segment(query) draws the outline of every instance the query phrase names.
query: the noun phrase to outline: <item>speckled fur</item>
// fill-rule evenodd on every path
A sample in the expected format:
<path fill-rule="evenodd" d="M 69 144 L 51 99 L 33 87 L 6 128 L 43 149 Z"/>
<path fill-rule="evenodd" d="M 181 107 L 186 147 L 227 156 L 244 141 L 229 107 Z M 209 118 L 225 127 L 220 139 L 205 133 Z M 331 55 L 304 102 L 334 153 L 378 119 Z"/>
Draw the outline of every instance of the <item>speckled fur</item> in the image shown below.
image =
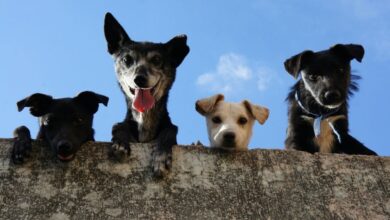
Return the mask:
<path fill-rule="evenodd" d="M 176 125 L 172 124 L 167 109 L 168 95 L 176 76 L 176 69 L 181 63 L 189 52 L 189 48 L 186 43 L 186 35 L 177 36 L 165 43 L 137 42 L 130 39 L 124 29 L 110 13 L 106 13 L 104 30 L 108 46 L 108 51 L 114 58 L 117 79 L 121 89 L 125 96 L 127 105 L 127 113 L 123 122 L 114 125 L 112 131 L 112 139 L 113 143 L 110 155 L 117 156 L 122 149 L 130 155 L 130 142 L 157 142 L 157 148 L 153 156 L 154 159 L 152 163 L 154 173 L 158 176 L 163 176 L 170 167 L 172 146 L 177 144 L 176 138 L 178 129 Z M 155 101 L 154 106 L 144 112 L 139 112 L 132 106 L 135 99 L 134 88 L 137 88 L 135 80 L 136 76 L 140 74 L 141 67 L 146 80 L 146 88 L 153 88 L 151 94 Z M 153 56 L 158 56 L 161 62 L 157 63 L 153 62 Z M 132 60 L 129 64 L 128 60 Z"/>

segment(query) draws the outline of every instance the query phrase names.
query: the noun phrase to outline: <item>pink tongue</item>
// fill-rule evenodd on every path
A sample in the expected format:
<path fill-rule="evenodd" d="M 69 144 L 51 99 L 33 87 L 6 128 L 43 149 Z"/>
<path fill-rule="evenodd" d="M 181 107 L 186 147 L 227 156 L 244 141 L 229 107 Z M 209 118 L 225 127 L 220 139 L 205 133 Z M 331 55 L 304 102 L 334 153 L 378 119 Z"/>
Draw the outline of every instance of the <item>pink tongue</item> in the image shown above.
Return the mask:
<path fill-rule="evenodd" d="M 133 108 L 134 108 L 139 112 L 143 112 L 150 109 L 154 106 L 155 101 L 153 96 L 151 94 L 151 89 L 135 89 L 135 99 L 133 103 Z"/>

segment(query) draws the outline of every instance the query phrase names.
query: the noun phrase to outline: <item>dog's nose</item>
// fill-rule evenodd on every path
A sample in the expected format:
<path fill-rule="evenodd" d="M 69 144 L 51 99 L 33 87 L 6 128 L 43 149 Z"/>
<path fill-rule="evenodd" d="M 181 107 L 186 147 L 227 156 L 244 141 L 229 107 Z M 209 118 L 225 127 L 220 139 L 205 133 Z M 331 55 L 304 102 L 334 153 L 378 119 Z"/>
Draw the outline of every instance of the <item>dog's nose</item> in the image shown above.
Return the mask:
<path fill-rule="evenodd" d="M 143 75 L 138 75 L 134 80 L 135 83 L 138 87 L 143 88 L 147 87 L 147 78 Z"/>
<path fill-rule="evenodd" d="M 234 142 L 236 134 L 235 136 L 235 133 L 231 132 L 228 132 L 224 134 L 223 137 L 226 142 Z"/>
<path fill-rule="evenodd" d="M 339 101 L 341 97 L 341 96 L 340 92 L 339 92 L 335 90 L 333 91 L 327 91 L 324 95 L 324 99 L 325 97 L 326 102 L 330 103 Z"/>
<path fill-rule="evenodd" d="M 67 155 L 71 153 L 72 149 L 72 144 L 70 142 L 66 141 L 60 141 L 57 146 L 58 146 L 58 153 L 62 155 Z"/>

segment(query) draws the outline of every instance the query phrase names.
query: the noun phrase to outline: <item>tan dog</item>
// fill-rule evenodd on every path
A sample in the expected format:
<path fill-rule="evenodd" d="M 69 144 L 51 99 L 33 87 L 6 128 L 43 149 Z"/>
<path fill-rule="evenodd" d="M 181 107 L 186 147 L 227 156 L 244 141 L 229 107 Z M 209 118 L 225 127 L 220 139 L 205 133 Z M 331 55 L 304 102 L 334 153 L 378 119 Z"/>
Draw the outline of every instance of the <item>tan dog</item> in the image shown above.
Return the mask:
<path fill-rule="evenodd" d="M 227 150 L 247 150 L 252 133 L 252 129 L 255 119 L 261 124 L 264 124 L 269 115 L 269 111 L 267 108 L 255 105 L 246 100 L 245 100 L 240 103 L 225 102 L 223 94 L 218 94 L 207 98 L 196 101 L 196 110 L 202 115 L 206 117 L 209 138 L 211 147 L 220 148 Z"/>

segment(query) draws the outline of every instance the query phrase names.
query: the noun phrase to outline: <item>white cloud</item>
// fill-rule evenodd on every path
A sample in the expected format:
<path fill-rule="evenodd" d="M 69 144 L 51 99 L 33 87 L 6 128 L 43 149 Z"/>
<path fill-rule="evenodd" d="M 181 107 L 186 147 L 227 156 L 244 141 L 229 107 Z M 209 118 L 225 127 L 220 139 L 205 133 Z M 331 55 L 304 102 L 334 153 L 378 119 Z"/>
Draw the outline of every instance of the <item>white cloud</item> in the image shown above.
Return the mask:
<path fill-rule="evenodd" d="M 272 79 L 272 71 L 264 67 L 258 68 L 254 71 L 252 66 L 249 65 L 247 59 L 243 56 L 238 54 L 232 53 L 228 53 L 220 56 L 220 57 L 215 70 L 214 71 L 205 73 L 199 76 L 196 83 L 198 86 L 213 92 L 225 93 L 225 94 L 234 92 L 236 93 L 241 92 L 245 89 L 247 90 L 253 88 L 263 91 L 268 89 Z"/>
<path fill-rule="evenodd" d="M 205 85 L 211 83 L 215 80 L 215 75 L 209 73 L 205 73 L 198 77 L 197 82 L 198 85 Z"/>
<path fill-rule="evenodd" d="M 252 75 L 252 71 L 247 65 L 246 59 L 242 56 L 232 53 L 228 53 L 230 54 L 225 54 L 220 57 L 219 60 L 217 67 L 217 73 L 227 78 L 234 79 L 239 79 L 246 80 L 250 79 Z"/>

